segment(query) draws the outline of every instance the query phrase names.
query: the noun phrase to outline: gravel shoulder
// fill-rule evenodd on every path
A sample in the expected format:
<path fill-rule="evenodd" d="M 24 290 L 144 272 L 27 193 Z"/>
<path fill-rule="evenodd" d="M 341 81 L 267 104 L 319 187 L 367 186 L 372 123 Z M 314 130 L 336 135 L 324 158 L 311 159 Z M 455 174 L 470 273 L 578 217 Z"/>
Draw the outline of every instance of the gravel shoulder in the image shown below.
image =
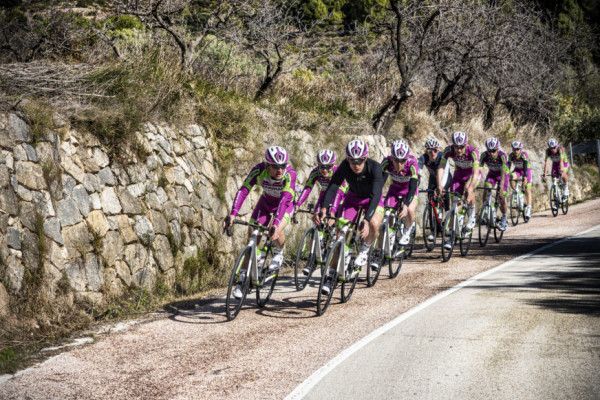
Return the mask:
<path fill-rule="evenodd" d="M 375 287 L 367 289 L 365 281 L 360 281 L 349 303 L 340 305 L 339 296 L 332 303 L 324 316 L 317 318 L 315 310 L 316 290 L 313 286 L 296 293 L 291 277 L 285 275 L 278 284 L 278 291 L 265 309 L 258 309 L 253 301 L 248 301 L 235 321 L 226 322 L 223 300 L 199 300 L 192 308 L 181 309 L 162 319 L 137 325 L 127 330 L 111 334 L 90 345 L 61 354 L 0 384 L 0 399 L 147 399 L 212 399 L 247 398 L 275 399 L 283 398 L 313 372 L 350 345 L 377 328 L 427 299 L 479 273 L 546 244 L 600 224 L 600 198 L 571 207 L 567 216 L 552 217 L 549 211 L 533 215 L 530 223 L 508 228 L 500 245 L 491 243 L 482 250 L 474 239 L 468 258 L 454 255 L 449 263 L 441 263 L 439 246 L 431 254 L 417 247 L 411 260 L 406 261 L 398 277 L 392 280 L 387 277 L 385 268 Z"/>

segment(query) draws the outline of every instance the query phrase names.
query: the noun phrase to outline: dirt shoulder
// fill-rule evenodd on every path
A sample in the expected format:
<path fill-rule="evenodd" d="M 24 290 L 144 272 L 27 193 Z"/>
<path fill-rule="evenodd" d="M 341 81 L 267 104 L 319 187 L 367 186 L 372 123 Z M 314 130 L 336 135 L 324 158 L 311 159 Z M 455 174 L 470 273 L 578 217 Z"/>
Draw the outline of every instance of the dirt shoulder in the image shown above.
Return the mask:
<path fill-rule="evenodd" d="M 289 276 L 282 277 L 278 292 L 264 310 L 259 309 L 250 300 L 234 322 L 226 322 L 223 301 L 199 301 L 191 307 L 181 308 L 166 317 L 106 336 L 91 345 L 61 354 L 0 384 L 0 399 L 138 399 L 213 399 L 248 398 L 274 399 L 283 398 L 313 372 L 341 351 L 371 331 L 427 299 L 477 274 L 512 258 L 554 241 L 600 224 L 600 198 L 571 207 L 567 216 L 552 217 L 549 212 L 535 214 L 529 223 L 509 228 L 500 244 L 490 244 L 482 250 L 474 239 L 471 252 L 467 258 L 456 255 L 447 263 L 441 263 L 439 247 L 429 254 L 419 247 L 410 260 L 406 261 L 399 276 L 393 280 L 388 279 L 385 269 L 375 288 L 368 288 L 361 280 L 349 304 L 340 304 L 338 295 L 323 317 L 317 317 L 315 311 L 316 289 L 312 287 L 296 293 Z"/>

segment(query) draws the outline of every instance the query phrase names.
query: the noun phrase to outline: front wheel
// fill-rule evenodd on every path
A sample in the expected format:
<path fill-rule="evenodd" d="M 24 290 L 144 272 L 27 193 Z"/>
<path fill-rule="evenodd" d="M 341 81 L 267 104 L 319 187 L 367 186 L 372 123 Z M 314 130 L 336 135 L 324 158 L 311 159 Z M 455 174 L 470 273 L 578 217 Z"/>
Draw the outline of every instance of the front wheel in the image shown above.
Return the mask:
<path fill-rule="evenodd" d="M 368 261 L 366 266 L 367 286 L 370 287 L 374 286 L 378 279 L 384 260 L 384 256 L 383 245 L 382 249 L 376 248 L 379 247 L 379 240 L 384 240 L 384 232 L 388 229 L 386 224 L 382 224 L 382 228 L 378 237 L 375 243 L 370 250 L 369 255 Z M 371 265 L 374 261 L 378 264 L 378 269 L 374 271 L 372 270 Z M 342 286 L 342 290 L 345 288 Z"/>
<path fill-rule="evenodd" d="M 515 226 L 519 223 L 520 213 L 518 197 L 517 193 L 514 190 L 511 195 L 510 202 L 510 215 L 511 221 L 513 226 Z"/>
<path fill-rule="evenodd" d="M 271 261 L 273 255 L 273 251 L 271 246 L 268 247 L 263 266 L 259 271 L 259 284 L 256 289 L 256 299 L 259 306 L 261 308 L 265 307 L 269 300 L 272 294 L 276 282 L 278 277 L 279 269 L 274 271 L 270 271 L 268 267 Z"/>
<path fill-rule="evenodd" d="M 461 232 L 462 233 L 460 239 L 460 252 L 462 256 L 467 256 L 468 253 L 470 248 L 473 234 L 473 230 L 472 229 L 468 231 L 467 231 L 465 227 L 467 223 L 463 221 L 463 226 L 459 226 L 458 228 Z M 467 219 L 469 218 L 465 218 L 465 220 Z"/>
<path fill-rule="evenodd" d="M 249 285 L 251 278 L 247 272 L 245 278 L 240 275 L 243 265 L 247 268 L 250 264 L 251 253 L 252 249 L 251 247 L 245 247 L 237 258 L 231 275 L 226 298 L 226 315 L 228 320 L 230 321 L 236 318 L 249 291 Z M 242 295 L 239 299 L 234 296 L 235 289 L 239 284 Z"/>
<path fill-rule="evenodd" d="M 444 262 L 447 262 L 451 257 L 456 239 L 456 233 L 454 229 L 452 221 L 455 217 L 456 211 L 454 210 L 449 210 L 446 214 L 443 224 L 442 231 L 442 258 Z M 448 248 L 446 247 L 448 244 Z"/>
<path fill-rule="evenodd" d="M 485 247 L 487 243 L 489 237 L 490 231 L 489 220 L 488 222 L 489 216 L 489 208 L 486 202 L 481 208 L 480 215 L 478 221 L 479 221 L 478 232 L 479 242 L 481 247 Z"/>
<path fill-rule="evenodd" d="M 396 277 L 399 273 L 402 266 L 405 255 L 405 251 L 402 245 L 401 245 L 396 241 L 391 251 L 391 256 L 388 262 L 389 274 L 392 279 Z M 394 258 L 397 252 L 401 252 L 398 258 Z"/>
<path fill-rule="evenodd" d="M 568 211 L 569 205 L 569 201 L 568 197 L 565 197 L 563 200 L 562 204 L 561 202 L 561 207 L 563 215 L 566 215 Z"/>
<path fill-rule="evenodd" d="M 550 190 L 550 202 L 552 215 L 555 217 L 558 215 L 558 209 L 560 205 L 556 191 L 555 187 L 553 185 Z"/>
<path fill-rule="evenodd" d="M 328 307 L 332 298 L 335 289 L 337 285 L 337 279 L 338 275 L 337 272 L 338 266 L 342 261 L 344 243 L 341 241 L 337 241 L 328 253 L 326 260 L 324 269 L 318 291 L 317 304 L 317 315 L 322 316 Z M 330 287 L 329 294 L 323 294 L 322 290 L 328 280 L 330 280 Z M 331 276 L 329 274 L 329 269 L 333 270 Z"/>
<path fill-rule="evenodd" d="M 496 208 L 497 212 L 496 218 L 496 222 L 494 228 L 494 234 L 495 242 L 498 243 L 501 241 L 504 233 L 505 232 L 499 229 L 499 225 L 501 222 L 502 217 L 499 208 Z"/>
<path fill-rule="evenodd" d="M 413 252 L 415 243 L 416 235 L 416 223 L 411 229 L 410 240 L 409 238 L 409 243 L 407 247 L 406 257 L 409 258 L 411 257 Z"/>
<path fill-rule="evenodd" d="M 437 232 L 437 223 L 432 206 L 429 204 L 427 204 L 423 216 L 423 221 L 422 225 L 423 229 L 423 237 L 426 250 L 430 252 L 434 249 L 436 240 Z"/>
<path fill-rule="evenodd" d="M 314 245 L 320 245 L 315 242 L 315 235 L 317 235 L 317 230 L 314 226 L 307 229 L 303 235 L 298 248 L 297 255 L 294 267 L 294 282 L 297 290 L 302 291 L 306 286 L 314 271 L 315 261 L 315 253 Z M 310 271 L 308 275 L 304 275 L 303 271 L 306 267 Z"/>

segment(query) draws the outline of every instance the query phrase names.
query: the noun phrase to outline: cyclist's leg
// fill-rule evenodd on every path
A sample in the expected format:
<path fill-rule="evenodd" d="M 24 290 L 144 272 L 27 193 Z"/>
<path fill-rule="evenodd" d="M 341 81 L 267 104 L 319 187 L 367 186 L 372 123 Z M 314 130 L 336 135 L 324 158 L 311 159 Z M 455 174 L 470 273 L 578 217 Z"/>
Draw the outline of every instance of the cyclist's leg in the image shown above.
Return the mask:
<path fill-rule="evenodd" d="M 524 183 L 524 188 L 526 197 L 526 201 L 529 208 L 532 206 L 532 199 L 531 195 L 532 195 L 531 191 L 532 183 L 532 175 L 531 168 L 528 168 L 524 177 L 526 179 Z"/>

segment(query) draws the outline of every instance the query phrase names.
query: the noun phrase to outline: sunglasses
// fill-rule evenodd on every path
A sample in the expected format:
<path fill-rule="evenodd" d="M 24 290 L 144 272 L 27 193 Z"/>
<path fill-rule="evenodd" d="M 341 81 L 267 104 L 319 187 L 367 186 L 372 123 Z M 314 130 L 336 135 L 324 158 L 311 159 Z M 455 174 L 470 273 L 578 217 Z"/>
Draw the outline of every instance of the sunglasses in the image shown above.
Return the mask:
<path fill-rule="evenodd" d="M 348 158 L 349 163 L 354 165 L 358 165 L 362 164 L 365 160 L 365 158 L 357 158 L 359 159 Z"/>
<path fill-rule="evenodd" d="M 459 146 L 460 145 L 455 145 L 454 148 L 458 150 L 461 150 L 465 148 L 466 147 L 465 145 Z"/>
<path fill-rule="evenodd" d="M 272 168 L 277 169 L 281 169 L 285 170 L 287 168 L 287 164 L 267 164 L 270 165 Z"/>
<path fill-rule="evenodd" d="M 320 165 L 317 167 L 321 170 L 328 170 L 332 169 L 333 165 L 334 164 L 328 164 L 324 165 Z"/>
<path fill-rule="evenodd" d="M 491 149 L 493 150 L 488 150 L 488 152 L 492 153 L 496 153 L 497 151 L 497 149 Z"/>
<path fill-rule="evenodd" d="M 438 149 L 427 149 L 427 153 L 434 153 L 438 151 Z"/>
<path fill-rule="evenodd" d="M 406 162 L 408 160 L 405 158 L 400 159 L 398 158 L 392 157 L 393 161 L 397 163 L 401 163 L 402 164 Z"/>

